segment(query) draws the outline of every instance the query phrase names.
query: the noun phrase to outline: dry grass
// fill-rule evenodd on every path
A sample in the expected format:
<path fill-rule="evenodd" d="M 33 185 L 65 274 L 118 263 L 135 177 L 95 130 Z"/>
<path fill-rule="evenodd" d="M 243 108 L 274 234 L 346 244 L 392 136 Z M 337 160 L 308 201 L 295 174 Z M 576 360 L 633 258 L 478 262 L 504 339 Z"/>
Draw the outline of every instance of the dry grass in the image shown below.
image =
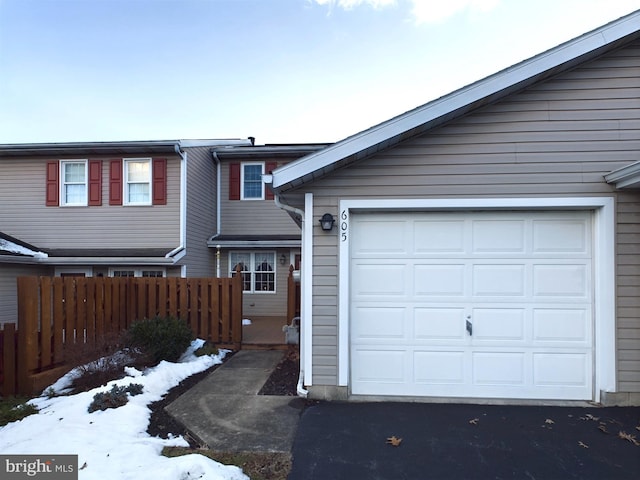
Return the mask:
<path fill-rule="evenodd" d="M 233 452 L 222 452 L 205 449 L 195 449 L 180 447 L 167 447 L 163 449 L 163 455 L 170 457 L 192 454 L 200 454 L 226 465 L 234 465 L 240 467 L 247 476 L 254 480 L 286 480 L 290 472 L 292 459 L 290 453 L 248 452 L 235 453 Z"/>

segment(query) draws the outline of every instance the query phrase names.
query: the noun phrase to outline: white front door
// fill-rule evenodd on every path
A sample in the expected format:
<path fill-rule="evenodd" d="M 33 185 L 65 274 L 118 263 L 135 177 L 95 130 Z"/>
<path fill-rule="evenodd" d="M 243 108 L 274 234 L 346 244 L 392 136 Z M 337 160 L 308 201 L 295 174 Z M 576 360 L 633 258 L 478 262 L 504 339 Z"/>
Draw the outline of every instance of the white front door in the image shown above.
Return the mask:
<path fill-rule="evenodd" d="M 351 389 L 352 394 L 532 399 L 593 399 L 593 294 L 591 213 L 578 211 L 555 212 L 354 213 L 351 219 L 350 327 Z"/>

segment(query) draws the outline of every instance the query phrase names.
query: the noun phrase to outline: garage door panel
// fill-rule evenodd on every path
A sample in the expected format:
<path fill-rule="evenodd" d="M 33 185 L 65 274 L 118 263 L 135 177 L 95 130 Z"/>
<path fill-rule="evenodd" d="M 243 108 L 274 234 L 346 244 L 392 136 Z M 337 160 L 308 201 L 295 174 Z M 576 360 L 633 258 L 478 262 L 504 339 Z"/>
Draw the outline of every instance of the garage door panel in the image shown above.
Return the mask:
<path fill-rule="evenodd" d="M 420 384 L 442 384 L 461 385 L 465 383 L 465 351 L 416 351 L 414 354 L 414 382 Z"/>
<path fill-rule="evenodd" d="M 360 232 L 358 239 L 354 239 L 352 255 L 357 258 L 359 255 L 380 256 L 386 257 L 392 255 L 405 255 L 409 253 L 407 248 L 408 242 L 407 221 L 397 220 L 398 221 L 388 220 L 383 223 L 376 221 L 365 221 L 360 223 L 358 227 Z"/>
<path fill-rule="evenodd" d="M 534 253 L 550 254 L 557 253 L 564 254 L 569 253 L 588 254 L 590 247 L 588 232 L 588 225 L 587 220 L 559 220 L 534 220 L 532 225 L 533 235 L 533 242 L 532 249 Z"/>
<path fill-rule="evenodd" d="M 465 264 L 418 264 L 414 266 L 414 283 L 413 294 L 419 296 L 448 296 L 461 297 L 465 295 Z"/>
<path fill-rule="evenodd" d="M 514 264 L 510 265 L 502 264 L 482 264 L 473 266 L 473 296 L 489 296 L 493 297 L 514 296 L 519 296 L 521 297 L 525 295 L 525 285 L 526 265 L 522 264 Z"/>
<path fill-rule="evenodd" d="M 353 342 L 358 342 L 372 340 L 399 340 L 404 339 L 407 335 L 405 318 L 406 312 L 406 308 L 402 307 L 361 307 L 354 309 L 354 327 L 352 331 Z"/>
<path fill-rule="evenodd" d="M 533 265 L 533 296 L 545 296 L 589 298 L 589 292 L 588 287 L 590 282 L 588 281 L 589 271 L 588 266 L 584 264 L 564 265 L 557 264 L 551 265 Z"/>
<path fill-rule="evenodd" d="M 521 352 L 475 352 L 472 354 L 473 374 L 473 383 L 476 385 L 503 385 L 524 386 L 526 382 L 525 366 L 526 362 L 525 354 Z"/>
<path fill-rule="evenodd" d="M 465 253 L 465 222 L 461 220 L 452 221 L 434 220 L 432 221 L 416 221 L 414 224 L 414 252 L 418 254 L 440 254 Z"/>
<path fill-rule="evenodd" d="M 591 345 L 591 309 L 587 308 L 535 308 L 533 311 L 533 333 L 534 341 L 540 344 L 551 342 L 562 342 L 563 344 L 570 343 L 574 344 L 578 343 L 587 346 Z"/>
<path fill-rule="evenodd" d="M 472 247 L 472 252 L 477 253 L 525 253 L 526 249 L 525 236 L 525 222 L 521 220 L 478 220 L 473 222 Z M 496 235 L 496 231 L 500 231 L 500 235 Z"/>
<path fill-rule="evenodd" d="M 471 316 L 473 327 L 473 336 L 474 340 L 483 341 L 525 341 L 525 330 L 526 310 L 523 308 L 473 308 Z"/>
<path fill-rule="evenodd" d="M 417 341 L 424 340 L 436 341 L 438 340 L 450 342 L 453 340 L 461 341 L 465 339 L 466 332 L 464 326 L 465 308 L 417 307 L 413 309 L 414 329 L 414 336 Z"/>
<path fill-rule="evenodd" d="M 354 381 L 359 382 L 387 384 L 392 383 L 399 385 L 406 383 L 406 358 L 408 354 L 405 350 L 391 350 L 378 348 L 374 349 L 356 348 L 354 353 L 352 374 Z"/>
<path fill-rule="evenodd" d="M 533 353 L 533 380 L 535 386 L 543 386 L 552 387 L 556 386 L 579 387 L 583 388 L 590 393 L 591 387 L 591 356 L 588 352 L 582 353 L 545 353 Z"/>
<path fill-rule="evenodd" d="M 351 389 L 353 394 L 390 395 L 419 395 L 451 397 L 588 400 L 593 398 L 593 286 L 591 216 L 589 212 L 546 212 L 469 212 L 445 213 L 409 212 L 393 214 L 355 213 L 351 215 L 350 234 L 351 244 L 350 283 Z M 400 230 L 391 234 L 389 245 L 385 246 L 387 232 L 393 229 Z"/>
<path fill-rule="evenodd" d="M 356 298 L 360 296 L 371 296 L 379 298 L 381 296 L 406 296 L 408 286 L 406 282 L 405 264 L 367 264 L 355 263 L 352 269 L 352 278 L 353 294 Z"/>

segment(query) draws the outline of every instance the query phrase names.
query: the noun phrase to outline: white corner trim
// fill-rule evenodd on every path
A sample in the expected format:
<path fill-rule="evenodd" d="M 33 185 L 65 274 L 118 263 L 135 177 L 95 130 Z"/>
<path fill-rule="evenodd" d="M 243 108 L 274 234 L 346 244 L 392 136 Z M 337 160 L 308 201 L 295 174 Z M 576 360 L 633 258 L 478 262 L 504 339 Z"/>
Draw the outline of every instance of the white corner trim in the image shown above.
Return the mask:
<path fill-rule="evenodd" d="M 350 300 L 349 296 L 350 268 L 350 215 L 357 210 L 378 211 L 413 211 L 478 209 L 491 210 L 553 210 L 570 209 L 594 211 L 593 233 L 594 237 L 594 310 L 595 319 L 594 346 L 595 353 L 594 376 L 594 401 L 599 402 L 601 392 L 616 392 L 615 256 L 615 203 L 613 197 L 523 197 L 518 198 L 432 199 L 349 199 L 339 201 L 339 237 L 338 322 L 338 386 L 348 386 L 350 377 Z"/>
<path fill-rule="evenodd" d="M 301 319 L 300 326 L 301 350 L 300 354 L 301 362 L 301 368 L 304 372 L 303 385 L 312 385 L 312 379 L 313 371 L 312 367 L 313 355 L 313 318 L 312 314 L 313 310 L 312 304 L 313 298 L 313 193 L 305 193 L 305 203 L 302 227 L 301 268 Z"/>

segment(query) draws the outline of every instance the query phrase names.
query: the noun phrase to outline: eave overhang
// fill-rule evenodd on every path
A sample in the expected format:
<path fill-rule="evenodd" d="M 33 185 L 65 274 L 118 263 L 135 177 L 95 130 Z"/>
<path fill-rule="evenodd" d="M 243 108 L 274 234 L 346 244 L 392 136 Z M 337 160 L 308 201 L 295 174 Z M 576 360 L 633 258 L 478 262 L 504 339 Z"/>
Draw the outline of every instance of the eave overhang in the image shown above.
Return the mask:
<path fill-rule="evenodd" d="M 299 248 L 301 247 L 301 238 L 294 236 L 229 236 L 222 235 L 218 236 L 212 236 L 207 242 L 208 247 L 213 248 Z"/>
<path fill-rule="evenodd" d="M 280 145 L 240 146 L 216 147 L 211 150 L 220 160 L 232 160 L 242 158 L 246 158 L 259 157 L 260 159 L 302 157 L 317 152 L 331 144 L 325 143 L 321 144 L 298 144 Z"/>
<path fill-rule="evenodd" d="M 610 184 L 614 184 L 617 189 L 631 189 L 640 188 L 640 161 L 634 163 L 605 175 L 605 181 Z"/>
<path fill-rule="evenodd" d="M 248 139 L 209 139 L 205 140 L 166 140 L 132 141 L 94 142 L 29 143 L 19 144 L 0 144 L 0 158 L 51 157 L 78 156 L 89 156 L 110 155 L 119 156 L 142 155 L 165 155 L 178 154 L 182 148 L 199 147 L 232 146 L 244 146 L 252 144 Z"/>
<path fill-rule="evenodd" d="M 0 158 L 33 157 L 41 156 L 48 157 L 60 157 L 68 155 L 96 156 L 101 155 L 114 155 L 118 156 L 135 155 L 164 155 L 175 154 L 180 146 L 180 140 L 172 140 L 168 141 L 141 141 L 119 142 L 76 142 L 54 143 L 8 144 L 0 145 Z"/>

